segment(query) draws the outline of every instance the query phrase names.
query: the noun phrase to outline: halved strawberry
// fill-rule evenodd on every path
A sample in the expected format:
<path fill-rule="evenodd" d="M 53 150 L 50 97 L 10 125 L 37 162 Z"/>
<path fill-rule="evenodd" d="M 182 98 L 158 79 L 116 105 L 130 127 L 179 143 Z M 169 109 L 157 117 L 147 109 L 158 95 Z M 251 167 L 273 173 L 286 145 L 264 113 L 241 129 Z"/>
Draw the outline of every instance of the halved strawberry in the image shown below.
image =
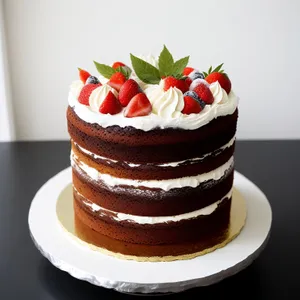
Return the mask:
<path fill-rule="evenodd" d="M 119 100 L 121 104 L 123 107 L 127 106 L 131 99 L 136 95 L 141 92 L 141 90 L 138 84 L 135 80 L 131 79 L 129 79 L 124 83 L 120 89 L 119 94 Z"/>
<path fill-rule="evenodd" d="M 229 94 L 231 90 L 231 82 L 227 75 L 228 74 L 216 72 L 214 72 L 210 74 L 204 79 L 209 83 L 212 83 L 218 81 L 222 88 Z"/>
<path fill-rule="evenodd" d="M 145 94 L 143 93 L 139 93 L 133 97 L 126 108 L 124 112 L 124 116 L 130 118 L 132 117 L 145 116 L 150 114 L 152 110 L 152 106 L 149 100 Z"/>
<path fill-rule="evenodd" d="M 208 86 L 208 84 L 201 79 L 197 79 L 198 84 L 194 87 L 193 88 L 193 83 L 191 86 L 193 91 L 196 92 L 200 99 L 201 99 L 207 104 L 212 104 L 214 100 L 214 99 L 213 95 Z M 202 81 L 204 82 L 201 82 Z"/>
<path fill-rule="evenodd" d="M 184 107 L 182 111 L 183 115 L 184 114 L 198 113 L 202 111 L 202 108 L 199 102 L 192 97 L 190 96 L 184 96 Z"/>
<path fill-rule="evenodd" d="M 166 92 L 169 88 L 174 87 L 175 87 L 182 91 L 183 93 L 187 91 L 188 89 L 188 87 L 184 79 L 178 79 L 172 76 L 169 76 L 164 79 L 164 89 Z"/>
<path fill-rule="evenodd" d="M 193 68 L 191 67 L 185 67 L 183 71 L 183 75 L 187 76 L 196 69 Z"/>
<path fill-rule="evenodd" d="M 85 84 L 87 79 L 91 76 L 90 73 L 80 68 L 78 68 L 79 72 L 79 77 L 81 81 Z"/>
<path fill-rule="evenodd" d="M 114 62 L 112 66 L 112 68 L 117 69 L 118 67 L 125 66 L 125 64 L 121 62 Z"/>
<path fill-rule="evenodd" d="M 79 103 L 83 104 L 88 106 L 89 104 L 89 98 L 93 90 L 102 85 L 101 84 L 101 83 L 97 84 L 87 84 L 84 86 L 83 87 L 79 95 L 78 99 Z"/>
<path fill-rule="evenodd" d="M 113 74 L 107 84 L 109 85 L 116 90 L 119 91 L 122 85 L 126 82 L 126 78 L 124 74 L 120 72 L 117 72 Z"/>
<path fill-rule="evenodd" d="M 120 103 L 116 97 L 110 90 L 106 97 L 101 104 L 99 108 L 99 112 L 105 114 L 109 114 L 113 115 L 119 113 L 122 109 L 122 107 Z"/>

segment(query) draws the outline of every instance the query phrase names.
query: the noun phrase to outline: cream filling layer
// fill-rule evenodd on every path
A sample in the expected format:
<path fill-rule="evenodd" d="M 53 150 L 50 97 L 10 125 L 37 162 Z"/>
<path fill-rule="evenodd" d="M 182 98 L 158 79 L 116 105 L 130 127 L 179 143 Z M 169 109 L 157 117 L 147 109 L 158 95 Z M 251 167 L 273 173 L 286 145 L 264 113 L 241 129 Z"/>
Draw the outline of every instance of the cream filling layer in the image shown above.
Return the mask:
<path fill-rule="evenodd" d="M 218 180 L 223 177 L 227 170 L 232 169 L 234 162 L 233 156 L 224 164 L 217 168 L 209 172 L 200 174 L 195 176 L 191 176 L 172 179 L 160 180 L 138 180 L 123 178 L 115 177 L 108 174 L 104 174 L 82 162 L 83 161 L 78 161 L 78 157 L 71 150 L 71 164 L 77 166 L 87 174 L 91 178 L 95 180 L 100 180 L 106 184 L 106 185 L 111 187 L 123 185 L 135 187 L 139 187 L 158 188 L 167 191 L 174 188 L 192 187 L 196 187 L 203 182 L 211 180 Z"/>
<path fill-rule="evenodd" d="M 234 144 L 235 140 L 235 135 L 230 141 L 218 149 L 212 152 L 203 155 L 203 156 L 195 158 L 180 161 L 158 164 L 153 164 L 149 163 L 146 165 L 154 165 L 158 167 L 176 167 L 187 162 L 191 163 L 191 164 L 199 162 L 205 158 L 213 154 L 213 153 L 217 153 L 216 155 L 220 154 L 225 149 L 230 147 Z M 83 148 L 73 141 L 73 142 L 80 150 L 82 152 L 89 156 L 94 158 L 95 159 L 99 159 L 104 160 L 110 164 L 114 163 L 118 163 L 118 161 L 98 155 Z M 123 163 L 131 167 L 138 167 L 142 164 L 138 164 L 124 161 Z"/>
<path fill-rule="evenodd" d="M 195 211 L 178 215 L 170 216 L 143 216 L 133 215 L 115 212 L 104 208 L 86 199 L 82 201 L 84 205 L 91 208 L 93 212 L 98 212 L 100 216 L 104 216 L 104 215 L 112 217 L 115 221 L 128 221 L 140 224 L 157 224 L 169 222 L 179 222 L 179 221 L 192 219 L 204 215 L 210 215 L 216 210 L 218 206 L 223 200 L 232 196 L 232 188 L 223 198 L 210 205 Z M 84 198 L 79 192 L 74 188 L 79 195 Z"/>

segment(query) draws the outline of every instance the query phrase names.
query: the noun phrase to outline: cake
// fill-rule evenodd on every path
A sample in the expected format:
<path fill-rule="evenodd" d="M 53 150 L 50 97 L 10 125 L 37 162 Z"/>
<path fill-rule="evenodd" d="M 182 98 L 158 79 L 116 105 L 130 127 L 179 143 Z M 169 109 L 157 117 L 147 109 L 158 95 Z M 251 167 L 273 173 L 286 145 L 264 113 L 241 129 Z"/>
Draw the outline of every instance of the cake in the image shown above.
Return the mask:
<path fill-rule="evenodd" d="M 71 83 L 67 113 L 68 130 L 71 140 L 71 159 L 73 182 L 73 196 L 74 218 L 76 233 L 81 240 L 107 253 L 124 258 L 141 258 L 145 259 L 171 257 L 180 259 L 199 255 L 214 249 L 225 240 L 229 229 L 234 173 L 234 156 L 235 138 L 238 115 L 238 99 L 232 91 L 229 76 L 222 70 L 223 64 L 215 68 L 210 67 L 208 72 L 201 72 L 196 68 L 188 67 L 189 56 L 176 61 L 165 45 L 158 58 L 151 56 L 137 56 L 130 54 L 131 66 L 116 61 L 112 66 L 95 62 L 99 75 L 93 76 L 83 69 L 79 69 L 79 79 Z"/>

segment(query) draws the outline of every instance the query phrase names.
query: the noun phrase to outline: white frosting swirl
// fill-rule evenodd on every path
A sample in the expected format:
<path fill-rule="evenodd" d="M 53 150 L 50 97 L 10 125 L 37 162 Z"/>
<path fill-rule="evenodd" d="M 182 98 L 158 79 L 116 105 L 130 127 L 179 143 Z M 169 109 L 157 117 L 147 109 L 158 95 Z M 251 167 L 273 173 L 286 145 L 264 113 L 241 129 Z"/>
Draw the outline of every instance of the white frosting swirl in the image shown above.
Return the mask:
<path fill-rule="evenodd" d="M 214 97 L 214 102 L 216 103 L 220 103 L 220 104 L 228 102 L 228 97 L 227 93 L 221 86 L 218 81 L 217 82 L 213 82 L 209 87 Z"/>
<path fill-rule="evenodd" d="M 117 91 L 111 87 L 107 84 L 103 84 L 105 85 L 100 86 L 93 90 L 89 98 L 89 101 L 90 109 L 95 112 L 99 112 L 99 110 L 100 106 L 110 91 L 117 97 L 118 95 Z"/>
<path fill-rule="evenodd" d="M 78 98 L 82 88 L 83 88 L 84 85 L 82 81 L 80 80 L 76 80 L 75 82 L 74 80 L 70 86 L 70 90 L 73 95 L 77 98 Z"/>
<path fill-rule="evenodd" d="M 164 91 L 161 85 L 156 85 L 145 89 L 145 93 L 152 105 L 152 113 L 153 113 L 165 119 L 170 118 L 176 118 L 180 115 L 182 110 L 184 106 L 184 101 L 182 92 L 179 89 L 171 87 L 166 91 Z"/>

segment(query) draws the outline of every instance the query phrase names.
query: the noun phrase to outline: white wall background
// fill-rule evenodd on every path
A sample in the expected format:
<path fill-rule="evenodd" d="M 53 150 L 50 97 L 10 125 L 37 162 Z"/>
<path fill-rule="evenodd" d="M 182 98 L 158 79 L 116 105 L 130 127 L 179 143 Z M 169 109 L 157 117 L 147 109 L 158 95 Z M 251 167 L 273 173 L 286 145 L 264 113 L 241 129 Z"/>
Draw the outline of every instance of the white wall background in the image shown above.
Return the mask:
<path fill-rule="evenodd" d="M 90 71 L 97 72 L 91 61 L 95 60 L 109 64 L 117 60 L 128 62 L 130 52 L 136 54 L 159 53 L 164 42 L 177 57 L 191 55 L 190 65 L 206 70 L 210 64 L 216 65 L 223 62 L 233 84 L 233 89 L 240 97 L 240 115 L 238 137 L 244 139 L 300 138 L 300 98 L 299 94 L 300 82 L 300 0 L 276 1 L 257 0 L 253 1 L 222 1 L 174 0 L 170 1 L 154 0 L 143 1 L 139 0 L 114 1 L 86 0 L 4 0 L 4 10 L 13 102 L 17 139 L 24 140 L 67 139 L 65 113 L 69 85 L 77 76 L 77 67 L 86 68 Z"/>

